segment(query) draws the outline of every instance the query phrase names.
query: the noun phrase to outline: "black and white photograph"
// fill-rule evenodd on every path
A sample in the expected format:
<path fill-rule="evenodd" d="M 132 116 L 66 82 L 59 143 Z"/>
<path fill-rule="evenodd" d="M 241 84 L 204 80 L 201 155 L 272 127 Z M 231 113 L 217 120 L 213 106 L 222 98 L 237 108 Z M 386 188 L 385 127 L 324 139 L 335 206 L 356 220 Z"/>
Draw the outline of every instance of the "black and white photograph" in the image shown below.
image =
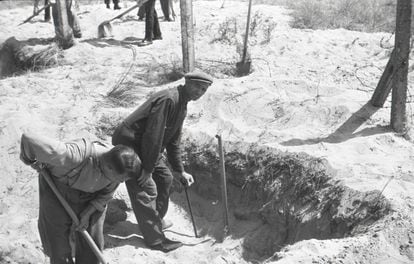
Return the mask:
<path fill-rule="evenodd" d="M 0 0 L 0 264 L 414 264 L 414 64 L 412 0 Z"/>

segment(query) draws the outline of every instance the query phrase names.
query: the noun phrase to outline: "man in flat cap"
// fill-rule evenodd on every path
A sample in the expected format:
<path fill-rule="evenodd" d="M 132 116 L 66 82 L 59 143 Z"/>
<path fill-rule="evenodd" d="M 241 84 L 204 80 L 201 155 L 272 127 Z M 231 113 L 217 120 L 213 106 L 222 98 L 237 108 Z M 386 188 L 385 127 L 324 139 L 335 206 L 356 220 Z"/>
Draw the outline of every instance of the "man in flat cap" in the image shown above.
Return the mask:
<path fill-rule="evenodd" d="M 168 208 L 170 189 L 174 177 L 187 186 L 191 185 L 194 181 L 193 176 L 184 171 L 181 156 L 180 142 L 183 124 L 186 115 L 188 102 L 198 100 L 206 91 L 213 81 L 212 77 L 203 72 L 195 71 L 185 75 L 185 84 L 172 88 L 160 91 L 154 94 L 123 121 L 116 129 L 112 138 L 112 144 L 123 144 L 131 147 L 136 151 L 142 162 L 142 170 L 136 178 L 126 181 L 127 189 L 135 215 L 147 246 L 153 249 L 167 252 L 182 246 L 181 242 L 171 240 L 165 237 L 163 230 L 172 225 L 163 219 L 167 212 Z M 172 170 L 167 167 L 163 153 L 166 149 L 167 158 Z"/>

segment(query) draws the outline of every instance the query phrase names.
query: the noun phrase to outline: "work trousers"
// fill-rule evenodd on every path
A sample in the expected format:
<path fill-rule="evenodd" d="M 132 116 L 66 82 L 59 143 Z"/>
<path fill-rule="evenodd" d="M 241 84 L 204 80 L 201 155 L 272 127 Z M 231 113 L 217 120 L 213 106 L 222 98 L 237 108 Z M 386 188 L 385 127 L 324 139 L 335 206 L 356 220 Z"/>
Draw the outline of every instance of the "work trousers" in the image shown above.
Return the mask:
<path fill-rule="evenodd" d="M 173 177 L 170 170 L 167 166 L 163 156 L 160 154 L 153 171 L 152 178 L 148 179 L 142 186 L 138 186 L 137 179 L 140 175 L 136 175 L 136 177 L 125 182 L 131 202 L 134 213 L 145 241 L 146 245 L 151 246 L 161 243 L 165 238 L 162 228 L 161 220 L 163 219 L 167 212 L 168 208 L 170 191 L 173 181 Z M 141 141 L 133 135 L 130 129 L 126 128 L 123 124 L 116 129 L 112 138 L 112 144 L 114 145 L 121 144 L 132 147 L 139 156 L 139 145 L 136 143 Z"/>
<path fill-rule="evenodd" d="M 46 21 L 50 21 L 50 7 L 48 7 L 45 9 L 44 20 Z M 49 4 L 50 1 L 49 0 L 45 0 L 44 3 L 45 6 Z"/>
<path fill-rule="evenodd" d="M 170 18 L 170 12 L 169 1 L 171 0 L 160 0 L 162 12 L 163 12 L 164 18 L 165 20 L 169 20 Z"/>
<path fill-rule="evenodd" d="M 155 0 L 149 0 L 149 1 L 145 3 L 145 39 L 150 41 L 154 38 L 158 38 L 162 37 L 162 36 L 158 19 L 157 13 L 155 9 Z"/>
<path fill-rule="evenodd" d="M 65 0 L 66 4 L 67 13 L 68 21 L 70 27 L 72 31 L 71 33 L 76 37 L 81 37 L 81 30 L 79 20 L 75 12 L 72 11 L 72 0 Z M 60 28 L 61 22 L 58 14 L 57 5 L 53 3 L 52 8 L 52 14 L 54 23 L 55 31 L 56 36 L 58 40 L 64 39 L 64 35 Z"/>
<path fill-rule="evenodd" d="M 39 213 L 38 226 L 42 244 L 46 255 L 50 257 L 50 264 L 99 264 L 99 261 L 85 240 L 79 232 L 74 231 L 75 239 L 75 262 L 73 262 L 72 255 L 72 250 L 70 240 L 72 220 L 42 176 L 39 176 Z M 74 212 L 79 217 L 80 213 L 88 206 L 90 201 L 94 198 L 94 194 L 84 192 L 79 190 L 73 189 L 55 180 L 56 187 L 69 204 Z M 100 249 L 103 250 L 104 245 L 103 228 L 106 210 L 102 212 L 96 211 L 91 217 L 87 231 Z"/>
<path fill-rule="evenodd" d="M 145 16 L 145 11 L 146 13 L 145 8 L 145 4 L 141 6 L 140 6 L 138 10 L 137 15 L 139 18 L 139 19 L 143 19 Z"/>
<path fill-rule="evenodd" d="M 165 19 L 168 20 L 170 19 L 170 12 L 169 1 L 171 0 L 160 0 L 162 12 L 163 12 L 164 16 Z M 137 15 L 140 19 L 143 19 L 145 16 L 145 4 L 139 8 Z"/>
<path fill-rule="evenodd" d="M 115 5 L 119 4 L 119 0 L 112 0 L 113 4 Z M 106 5 L 109 5 L 110 4 L 110 0 L 106 0 L 104 1 Z"/>

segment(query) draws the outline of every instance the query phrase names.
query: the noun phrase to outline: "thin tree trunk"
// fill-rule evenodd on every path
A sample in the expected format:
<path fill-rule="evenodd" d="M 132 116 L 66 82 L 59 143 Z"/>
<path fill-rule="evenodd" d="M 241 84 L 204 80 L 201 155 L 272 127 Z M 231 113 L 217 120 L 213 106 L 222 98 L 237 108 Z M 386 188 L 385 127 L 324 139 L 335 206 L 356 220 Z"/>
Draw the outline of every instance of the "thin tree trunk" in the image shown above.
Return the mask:
<path fill-rule="evenodd" d="M 394 64 L 395 64 L 394 59 L 395 61 L 395 49 L 394 49 L 391 54 L 389 60 L 374 92 L 371 99 L 371 104 L 376 107 L 382 107 L 384 104 L 388 96 L 391 91 L 395 69 Z"/>
<path fill-rule="evenodd" d="M 180 0 L 181 20 L 181 28 L 182 42 L 183 64 L 183 70 L 185 73 L 190 72 L 194 70 L 195 61 L 194 40 L 193 16 L 192 0 Z"/>
<path fill-rule="evenodd" d="M 64 48 L 70 47 L 72 46 L 74 41 L 73 38 L 73 33 L 71 28 L 69 24 L 68 14 L 67 9 L 66 0 L 56 0 L 56 5 L 58 16 L 59 23 L 53 22 L 55 23 L 55 27 L 58 27 L 57 31 L 60 33 L 56 35 L 59 45 L 63 47 Z"/>
<path fill-rule="evenodd" d="M 411 16 L 411 9 L 412 7 L 411 0 L 397 0 L 397 7 L 396 31 L 395 38 L 395 72 L 392 84 L 393 89 L 392 94 L 391 119 L 391 127 L 397 132 L 401 133 L 406 131 L 407 127 L 406 105 L 407 91 L 407 79 L 409 62 L 410 42 Z"/>

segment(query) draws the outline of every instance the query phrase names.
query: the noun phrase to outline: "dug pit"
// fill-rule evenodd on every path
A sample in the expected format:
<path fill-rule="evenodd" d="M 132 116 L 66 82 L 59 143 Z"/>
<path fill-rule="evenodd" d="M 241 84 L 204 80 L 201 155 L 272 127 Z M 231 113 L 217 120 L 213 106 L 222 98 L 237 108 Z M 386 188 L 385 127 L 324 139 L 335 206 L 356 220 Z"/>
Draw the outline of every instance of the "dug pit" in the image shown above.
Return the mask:
<path fill-rule="evenodd" d="M 242 256 L 247 261 L 262 261 L 270 257 L 277 258 L 278 251 L 285 246 L 303 240 L 312 239 L 331 239 L 359 235 L 365 232 L 368 227 L 391 211 L 389 201 L 384 198 L 379 191 L 361 192 L 348 188 L 335 178 L 335 172 L 325 159 L 316 158 L 304 153 L 289 153 L 255 145 L 239 144 L 227 144 L 225 157 L 230 221 L 228 237 L 235 239 L 242 239 Z M 212 236 L 219 241 L 224 240 L 223 223 L 224 214 L 221 197 L 219 161 L 216 146 L 213 142 L 203 145 L 187 139 L 184 143 L 186 168 L 194 177 L 196 183 L 191 189 L 193 211 L 200 234 Z M 172 200 L 184 208 L 188 208 L 183 195 L 176 193 L 171 196 Z"/>
<path fill-rule="evenodd" d="M 199 237 L 212 237 L 217 243 L 229 239 L 242 241 L 241 256 L 247 262 L 261 262 L 269 258 L 278 259 L 281 248 L 302 240 L 315 239 L 336 239 L 360 235 L 366 232 L 372 224 L 391 212 L 390 204 L 379 191 L 361 192 L 348 188 L 335 178 L 335 171 L 326 160 L 303 153 L 290 153 L 250 144 L 225 144 L 225 158 L 228 196 L 229 218 L 229 229 L 226 236 L 224 228 L 224 212 L 221 199 L 219 160 L 215 142 L 201 143 L 187 138 L 183 143 L 185 169 L 194 176 L 196 183 L 188 190 Z M 172 190 L 171 201 L 186 211 L 189 220 L 189 208 L 181 184 L 175 181 Z M 112 222 L 125 221 L 126 215 L 117 220 L 115 218 L 121 215 L 118 210 L 107 210 L 117 212 L 115 216 L 107 215 Z M 124 205 L 122 210 L 128 210 Z"/>

